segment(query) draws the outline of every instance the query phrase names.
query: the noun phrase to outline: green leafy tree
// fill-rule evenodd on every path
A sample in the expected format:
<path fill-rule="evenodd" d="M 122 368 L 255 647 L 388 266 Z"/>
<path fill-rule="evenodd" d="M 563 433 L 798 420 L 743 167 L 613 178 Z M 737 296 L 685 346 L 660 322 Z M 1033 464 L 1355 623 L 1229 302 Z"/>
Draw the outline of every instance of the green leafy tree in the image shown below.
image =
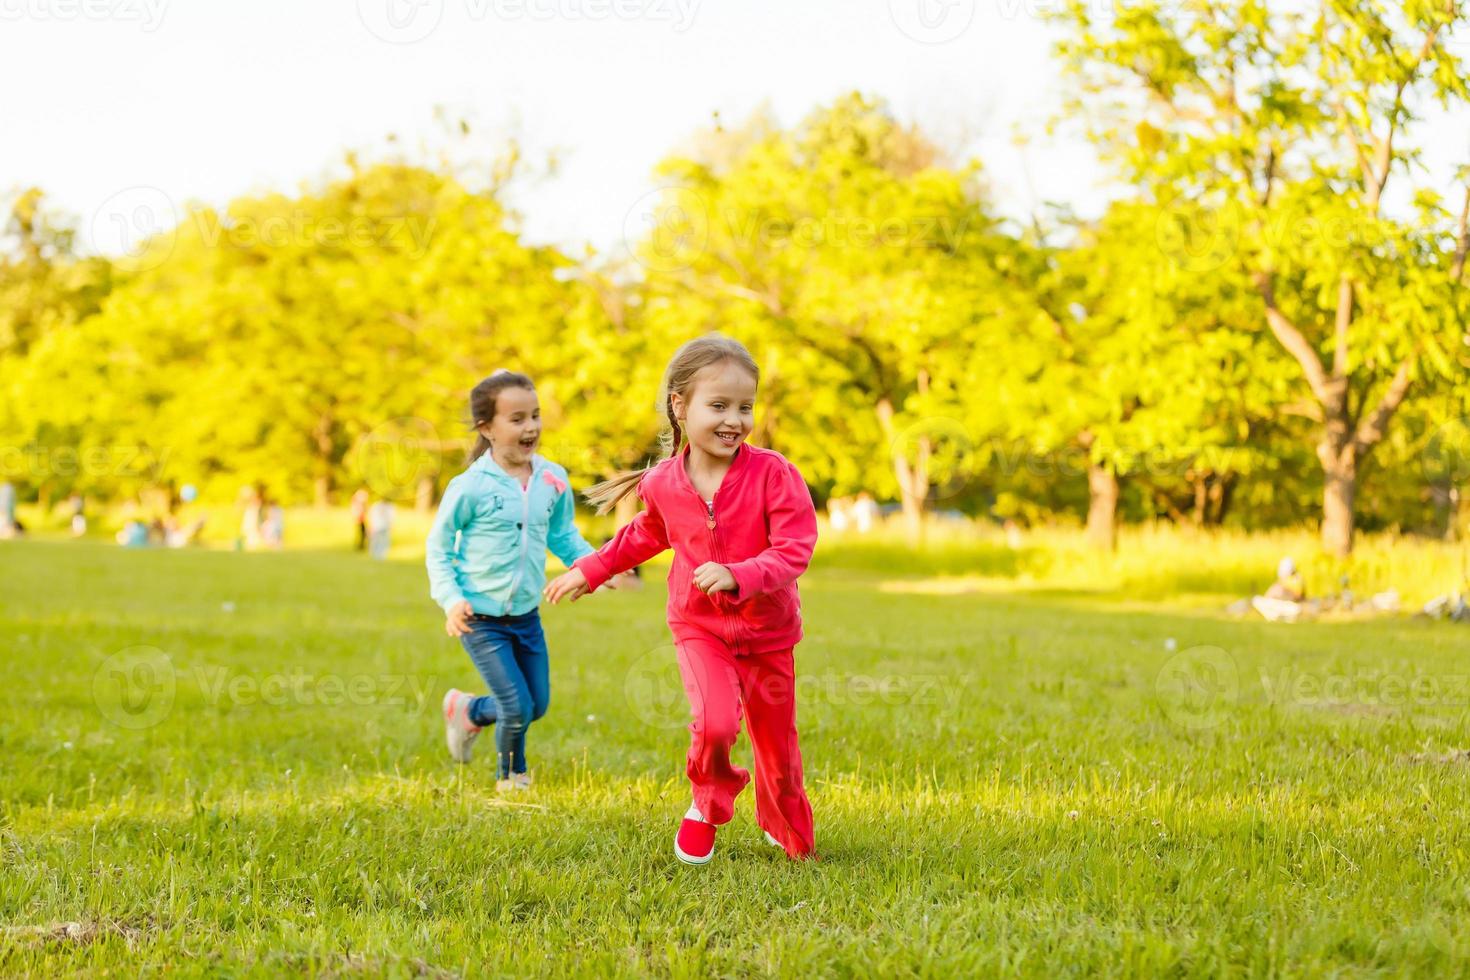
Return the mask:
<path fill-rule="evenodd" d="M 1091 134 L 1145 197 L 1171 213 L 1160 226 L 1162 248 L 1185 251 L 1203 274 L 1245 275 L 1257 293 L 1259 318 L 1299 374 L 1301 390 L 1288 409 L 1312 416 L 1317 426 L 1315 449 L 1323 477 L 1322 540 L 1326 550 L 1344 556 L 1351 548 L 1360 469 L 1407 398 L 1453 376 L 1466 311 L 1462 249 L 1456 258 L 1447 207 L 1417 169 L 1426 106 L 1462 107 L 1470 100 L 1465 71 L 1449 36 L 1467 20 L 1457 0 L 1414 0 L 1398 4 L 1334 0 L 1313 8 L 1269 7 L 1260 0 L 1143 1 L 1099 18 L 1087 3 L 1072 2 L 1060 16 L 1069 33 L 1059 49 L 1080 82 L 1076 109 L 1092 121 Z M 1383 207 L 1391 179 L 1404 184 L 1407 207 L 1392 215 Z"/>
<path fill-rule="evenodd" d="M 1249 336 L 1222 329 L 1249 316 L 1249 297 L 1237 282 L 1202 279 L 1155 247 L 1152 235 L 1159 209 L 1142 201 L 1114 204 L 1100 221 L 1077 225 L 1072 243 L 1060 248 L 1037 247 L 1017 272 L 1031 302 L 1018 308 L 1018 328 L 1001 352 L 979 349 L 974 356 L 978 387 L 1000 393 L 1011 443 L 1042 459 L 1056 480 L 1085 474 L 1088 488 L 1087 532 L 1094 544 L 1106 550 L 1114 547 L 1122 482 L 1131 479 L 1175 519 L 1190 520 L 1169 496 L 1172 485 L 1190 480 L 1195 486 L 1197 521 L 1204 523 L 1214 487 L 1216 514 L 1227 505 L 1224 494 L 1251 464 L 1248 442 L 1253 425 L 1263 416 L 1267 394 L 1256 375 L 1258 354 Z"/>
<path fill-rule="evenodd" d="M 296 197 L 277 195 L 236 200 L 223 212 L 195 208 L 177 228 L 150 243 L 131 278 L 91 317 L 32 356 L 24 391 L 40 422 L 75 431 L 83 444 L 136 445 L 166 464 L 164 478 L 225 485 L 265 481 L 277 495 L 326 503 L 338 488 L 367 479 L 380 496 L 424 500 L 467 444 L 466 396 L 471 385 L 498 366 L 532 372 L 558 367 L 569 342 L 567 311 L 583 310 L 573 333 L 594 329 L 583 285 L 565 274 L 572 264 L 554 250 L 526 246 L 493 189 L 472 191 L 449 174 L 398 164 L 361 165 L 349 159 L 350 176 Z M 92 393 L 85 401 L 60 397 L 68 389 Z"/>
<path fill-rule="evenodd" d="M 46 499 L 88 485 L 88 469 L 71 449 L 76 429 L 46 424 L 22 388 L 35 350 L 72 331 L 81 320 L 95 312 L 113 285 L 113 266 L 104 258 L 78 256 L 75 247 L 75 225 L 48 207 L 42 191 L 31 187 L 11 197 L 0 243 L 0 445 L 5 451 L 0 477 L 23 483 Z M 53 396 L 75 402 L 87 398 L 86 389 L 55 392 Z"/>
<path fill-rule="evenodd" d="M 792 455 L 810 479 L 838 494 L 867 488 L 900 501 L 911 531 L 918 533 L 930 489 L 970 463 L 965 447 L 975 436 L 944 437 L 961 416 L 963 370 L 971 349 L 1006 307 L 1005 282 L 995 269 L 1014 245 L 982 201 L 976 168 L 949 169 L 922 135 L 897 123 L 880 104 L 850 95 L 786 132 L 766 123 L 749 126 L 739 144 L 702 159 L 696 154 L 672 157 L 659 170 L 669 184 L 639 251 L 646 270 L 645 317 L 655 335 L 689 335 L 717 328 L 750 341 L 763 360 L 763 419 L 757 436 Z"/>

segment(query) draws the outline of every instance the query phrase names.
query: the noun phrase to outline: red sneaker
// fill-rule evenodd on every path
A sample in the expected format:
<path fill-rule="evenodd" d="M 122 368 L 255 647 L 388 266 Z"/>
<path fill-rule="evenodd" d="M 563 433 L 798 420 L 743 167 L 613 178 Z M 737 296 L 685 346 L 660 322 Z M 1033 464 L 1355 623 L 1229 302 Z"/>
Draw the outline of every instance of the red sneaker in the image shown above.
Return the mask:
<path fill-rule="evenodd" d="M 697 807 L 691 806 L 684 816 L 674 842 L 674 848 L 677 858 L 684 863 L 695 865 L 701 865 L 710 861 L 713 853 L 717 826 L 705 821 Z"/>

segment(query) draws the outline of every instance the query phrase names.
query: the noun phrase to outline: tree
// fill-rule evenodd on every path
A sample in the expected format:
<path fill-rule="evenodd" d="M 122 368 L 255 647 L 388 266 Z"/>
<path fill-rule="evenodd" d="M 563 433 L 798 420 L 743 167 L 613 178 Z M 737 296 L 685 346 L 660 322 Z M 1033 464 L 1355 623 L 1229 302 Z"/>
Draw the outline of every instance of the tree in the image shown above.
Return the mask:
<path fill-rule="evenodd" d="M 78 256 L 75 250 L 75 229 L 71 222 L 47 207 L 43 192 L 31 187 L 13 196 L 3 228 L 3 246 L 0 250 L 0 446 L 7 450 L 0 464 L 0 478 L 19 480 L 37 490 L 43 499 L 57 496 L 87 482 L 79 457 L 60 451 L 68 449 L 74 432 L 41 423 L 21 387 L 34 349 L 72 331 L 78 323 L 96 311 L 113 285 L 113 266 L 104 258 Z M 87 396 L 84 390 L 57 393 L 57 397 L 74 402 Z"/>
<path fill-rule="evenodd" d="M 1029 261 L 1016 267 L 1017 289 L 1031 301 L 1019 307 L 1018 327 L 1002 350 L 977 350 L 974 371 L 983 389 L 1001 393 L 996 401 L 1006 409 L 1005 430 L 1015 446 L 1048 461 L 1047 471 L 1064 477 L 1085 474 L 1088 488 L 1087 533 L 1094 546 L 1110 551 L 1115 543 L 1122 480 L 1133 479 L 1177 520 L 1190 520 L 1172 501 L 1168 488 L 1183 479 L 1194 482 L 1200 523 L 1212 504 L 1222 517 L 1233 481 L 1252 464 L 1247 440 L 1266 402 L 1251 337 L 1222 329 L 1249 315 L 1244 288 L 1223 279 L 1206 280 L 1153 246 L 1159 209 L 1143 202 L 1119 202 L 1098 221 L 1074 224 L 1074 239 L 1064 248 L 1031 243 Z"/>
<path fill-rule="evenodd" d="M 939 165 L 937 152 L 920 134 L 897 123 L 880 104 L 853 95 L 815 113 L 790 132 L 766 124 L 750 126 L 742 143 L 708 160 L 675 155 L 659 168 L 668 185 L 639 253 L 646 270 L 646 321 L 663 336 L 719 329 L 751 341 L 763 358 L 763 419 L 757 435 L 793 456 L 808 477 L 840 493 L 869 488 L 899 499 L 912 534 L 918 534 L 926 500 L 937 472 L 965 464 L 946 451 L 936 427 L 960 416 L 961 374 L 969 351 L 1007 304 L 996 266 L 1013 246 L 980 197 L 977 168 L 952 169 Z"/>
<path fill-rule="evenodd" d="M 1351 550 L 1359 472 L 1407 398 L 1452 375 L 1465 319 L 1463 207 L 1456 248 L 1449 210 L 1415 170 L 1427 103 L 1462 107 L 1470 98 L 1464 68 L 1448 36 L 1467 19 L 1457 0 L 1413 0 L 1400 4 L 1331 0 L 1314 9 L 1270 9 L 1260 0 L 1186 0 L 1178 5 L 1144 0 L 1105 20 L 1077 1 L 1059 15 L 1069 31 L 1059 50 L 1079 81 L 1078 108 L 1097 121 L 1090 134 L 1148 199 L 1167 210 L 1162 247 L 1185 249 L 1247 278 L 1258 295 L 1259 320 L 1299 372 L 1301 394 L 1280 409 L 1309 416 L 1317 425 L 1315 452 L 1323 475 L 1322 542 L 1327 551 L 1344 556 Z M 1389 214 L 1385 193 L 1393 176 L 1411 183 L 1402 214 Z"/>
<path fill-rule="evenodd" d="M 377 471 L 376 494 L 421 500 L 445 457 L 461 458 L 469 388 L 496 367 L 510 366 L 536 374 L 540 365 L 558 365 L 567 311 L 579 308 L 586 287 L 564 275 L 571 262 L 554 250 L 526 246 L 492 188 L 472 191 L 450 175 L 402 164 L 363 165 L 349 158 L 349 176 L 295 197 L 274 195 L 236 200 L 224 212 L 194 208 L 178 227 L 152 240 L 126 284 L 113 292 L 96 315 L 36 347 L 21 381 L 34 423 L 72 432 L 79 450 L 128 445 L 167 465 L 147 477 L 206 483 L 266 482 L 279 496 L 327 502 L 338 487 L 372 474 L 372 455 L 385 449 L 407 457 Z M 118 480 L 111 489 L 132 489 L 134 482 Z M 575 329 L 590 329 L 585 315 Z"/>

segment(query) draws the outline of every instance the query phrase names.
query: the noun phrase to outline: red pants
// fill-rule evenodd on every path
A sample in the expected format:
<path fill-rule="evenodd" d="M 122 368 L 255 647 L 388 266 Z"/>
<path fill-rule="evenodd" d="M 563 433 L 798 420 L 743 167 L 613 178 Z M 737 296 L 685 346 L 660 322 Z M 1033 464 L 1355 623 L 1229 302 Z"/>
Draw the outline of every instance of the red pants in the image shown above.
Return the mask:
<path fill-rule="evenodd" d="M 712 638 L 681 641 L 677 645 L 679 667 L 693 717 L 686 772 L 693 786 L 693 802 L 707 821 L 719 825 L 732 820 L 734 800 L 750 780 L 749 772 L 732 764 L 729 753 L 739 733 L 742 707 L 753 752 L 756 788 L 756 818 L 759 825 L 781 843 L 790 857 L 803 857 L 812 854 L 814 843 L 812 810 L 805 793 L 795 717 L 795 675 L 792 649 L 735 657 L 725 645 Z"/>

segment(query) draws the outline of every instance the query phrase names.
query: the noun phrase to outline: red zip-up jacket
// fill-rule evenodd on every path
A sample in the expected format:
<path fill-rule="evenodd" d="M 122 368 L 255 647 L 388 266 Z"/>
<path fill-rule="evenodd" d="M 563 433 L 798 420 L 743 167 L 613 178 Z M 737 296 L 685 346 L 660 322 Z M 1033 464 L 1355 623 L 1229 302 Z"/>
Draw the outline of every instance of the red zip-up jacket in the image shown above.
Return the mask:
<path fill-rule="evenodd" d="M 575 561 L 591 589 L 671 547 L 675 555 L 668 579 L 667 619 L 676 641 L 703 636 L 719 638 L 737 654 L 773 652 L 793 647 L 803 636 L 796 580 L 808 567 L 817 536 L 815 509 L 808 488 L 796 467 L 775 451 L 742 444 L 708 507 L 688 477 L 684 462 L 689 449 L 652 467 L 640 480 L 637 491 L 646 508 L 598 552 Z M 694 570 L 710 560 L 729 567 L 738 589 L 707 595 L 693 584 Z"/>

